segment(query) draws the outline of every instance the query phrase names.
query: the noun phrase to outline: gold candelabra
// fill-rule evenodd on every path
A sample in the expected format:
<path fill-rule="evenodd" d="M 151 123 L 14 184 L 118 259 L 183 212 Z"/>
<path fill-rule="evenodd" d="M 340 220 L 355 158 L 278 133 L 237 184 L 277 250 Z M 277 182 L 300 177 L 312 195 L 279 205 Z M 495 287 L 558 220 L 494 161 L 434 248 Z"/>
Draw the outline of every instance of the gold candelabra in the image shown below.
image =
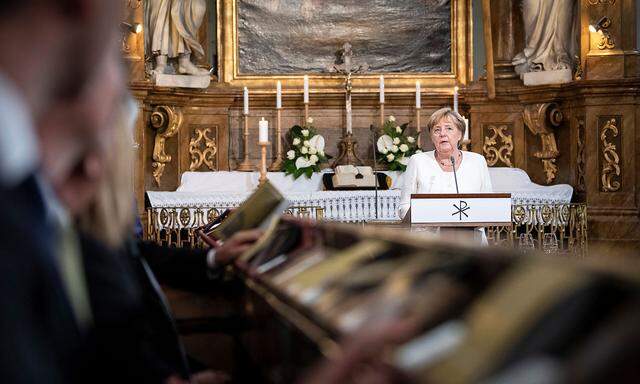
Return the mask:
<path fill-rule="evenodd" d="M 259 184 L 262 185 L 267 179 L 267 163 L 266 159 L 267 153 L 267 147 L 271 144 L 268 142 L 258 142 L 259 147 L 260 145 L 261 151 L 261 158 L 260 171 Z"/>

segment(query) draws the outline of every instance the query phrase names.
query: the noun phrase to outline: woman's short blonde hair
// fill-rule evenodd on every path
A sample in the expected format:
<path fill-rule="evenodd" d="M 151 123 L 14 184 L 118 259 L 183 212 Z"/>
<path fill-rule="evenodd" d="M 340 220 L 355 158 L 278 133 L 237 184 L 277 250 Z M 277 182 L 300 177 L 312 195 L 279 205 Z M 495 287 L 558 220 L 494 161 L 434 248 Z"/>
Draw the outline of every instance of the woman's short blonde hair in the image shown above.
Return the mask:
<path fill-rule="evenodd" d="M 430 117 L 427 123 L 427 127 L 429 132 L 431 132 L 432 128 L 437 124 L 444 119 L 449 119 L 453 124 L 461 133 L 463 138 L 466 130 L 466 126 L 462 117 L 459 113 L 452 110 L 448 107 L 444 107 L 434 112 Z"/>

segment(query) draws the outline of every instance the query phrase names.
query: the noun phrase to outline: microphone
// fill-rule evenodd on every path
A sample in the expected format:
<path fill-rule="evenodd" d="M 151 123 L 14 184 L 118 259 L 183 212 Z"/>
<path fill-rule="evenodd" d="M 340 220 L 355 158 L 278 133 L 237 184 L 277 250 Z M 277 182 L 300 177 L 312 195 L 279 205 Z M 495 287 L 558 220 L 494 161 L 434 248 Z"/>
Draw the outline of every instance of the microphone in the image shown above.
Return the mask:
<path fill-rule="evenodd" d="M 455 165 L 455 160 L 454 156 L 451 156 L 450 159 L 452 165 L 454 176 L 455 183 L 456 187 L 456 193 L 459 194 L 459 190 L 458 185 L 456 172 Z"/>

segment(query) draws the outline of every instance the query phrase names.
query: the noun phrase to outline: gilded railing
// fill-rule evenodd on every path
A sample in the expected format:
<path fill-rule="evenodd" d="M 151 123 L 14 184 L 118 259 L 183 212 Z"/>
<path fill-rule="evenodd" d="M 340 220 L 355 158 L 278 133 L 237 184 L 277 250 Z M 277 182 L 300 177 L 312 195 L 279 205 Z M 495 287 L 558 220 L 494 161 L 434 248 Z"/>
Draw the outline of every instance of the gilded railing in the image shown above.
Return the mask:
<path fill-rule="evenodd" d="M 226 209 L 218 207 L 153 207 L 146 210 L 147 215 L 146 226 L 144 233 L 145 240 L 153 241 L 159 244 L 180 247 L 205 247 L 196 234 L 196 229 L 216 219 Z M 324 217 L 324 208 L 312 206 L 293 206 L 284 211 L 285 214 L 291 215 L 297 217 L 315 220 L 322 220 Z"/>
<path fill-rule="evenodd" d="M 586 256 L 587 247 L 587 209 L 585 203 L 577 203 L 573 204 L 544 204 L 516 205 L 512 206 L 512 227 L 487 227 L 487 239 L 490 244 L 517 248 L 522 247 L 522 239 L 528 238 L 533 241 L 533 245 L 536 249 L 545 250 L 543 241 L 546 233 L 554 235 L 557 242 L 557 253 L 561 255 Z"/>
<path fill-rule="evenodd" d="M 557 241 L 558 254 L 584 256 L 587 249 L 587 221 L 586 204 L 582 203 L 575 204 L 544 204 L 512 205 L 512 226 L 498 226 L 485 228 L 489 244 L 510 247 L 521 247 L 521 237 L 527 237 L 533 241 L 533 246 L 538 249 L 543 250 L 544 234 L 554 234 Z M 147 224 L 145 234 L 146 239 L 162 244 L 180 247 L 199 247 L 204 246 L 196 235 L 195 230 L 218 217 L 224 210 L 223 208 L 199 207 L 159 207 L 147 209 Z M 324 219 L 324 209 L 316 206 L 297 206 L 288 208 L 285 213 L 293 216 L 316 220 Z"/>

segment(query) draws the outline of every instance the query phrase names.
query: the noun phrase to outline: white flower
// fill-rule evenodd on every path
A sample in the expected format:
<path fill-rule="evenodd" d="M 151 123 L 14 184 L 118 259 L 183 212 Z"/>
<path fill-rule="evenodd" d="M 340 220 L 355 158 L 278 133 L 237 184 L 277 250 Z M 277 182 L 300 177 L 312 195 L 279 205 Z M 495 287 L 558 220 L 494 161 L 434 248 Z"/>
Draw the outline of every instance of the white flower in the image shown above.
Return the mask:
<path fill-rule="evenodd" d="M 309 130 L 307 129 L 303 129 L 301 132 L 304 137 L 308 137 L 309 135 Z"/>
<path fill-rule="evenodd" d="M 293 150 L 289 150 L 287 153 L 287 158 L 291 160 L 293 160 L 295 157 L 295 151 Z"/>
<path fill-rule="evenodd" d="M 395 158 L 396 157 L 392 154 L 388 154 L 387 157 L 386 156 L 388 162 L 393 162 Z"/>
<path fill-rule="evenodd" d="M 309 147 L 310 145 L 309 141 L 307 140 L 306 139 L 303 143 L 304 146 Z"/>
<path fill-rule="evenodd" d="M 313 124 L 313 120 L 314 121 L 312 117 L 308 117 L 307 119 L 307 123 L 309 124 Z"/>
<path fill-rule="evenodd" d="M 305 157 L 302 157 L 302 156 L 298 158 L 295 163 L 296 168 L 299 169 L 308 167 L 312 165 L 309 160 Z"/>
<path fill-rule="evenodd" d="M 393 144 L 396 145 L 400 144 L 400 139 L 397 137 L 393 139 Z"/>
<path fill-rule="evenodd" d="M 405 156 L 402 157 L 398 160 L 400 164 L 405 165 L 405 166 L 408 165 L 409 160 L 410 159 Z"/>
<path fill-rule="evenodd" d="M 395 118 L 393 115 L 390 115 L 388 119 L 389 121 L 394 122 L 395 122 L 396 119 Z"/>
<path fill-rule="evenodd" d="M 324 151 L 320 150 L 319 152 L 318 150 L 318 155 L 324 157 L 325 155 Z"/>
<path fill-rule="evenodd" d="M 420 149 L 416 149 L 415 153 L 422 153 L 422 150 Z"/>
<path fill-rule="evenodd" d="M 397 133 L 401 133 L 402 132 L 402 128 L 400 126 L 396 126 L 395 130 L 396 130 Z"/>
<path fill-rule="evenodd" d="M 411 136 L 409 136 L 408 135 L 407 140 L 409 143 L 413 143 L 415 142 L 415 138 Z"/>
<path fill-rule="evenodd" d="M 314 155 L 318 152 L 317 151 L 314 147 L 310 147 L 309 150 L 309 154 Z"/>
<path fill-rule="evenodd" d="M 315 148 L 318 152 L 322 152 L 323 151 L 325 146 L 325 142 L 324 138 L 320 135 L 314 135 L 309 141 L 311 147 Z"/>
<path fill-rule="evenodd" d="M 293 141 L 293 145 L 299 145 L 301 141 L 299 138 L 294 138 Z"/>
<path fill-rule="evenodd" d="M 399 149 L 397 145 L 393 145 L 391 148 L 391 152 L 395 153 L 398 152 Z"/>
<path fill-rule="evenodd" d="M 301 151 L 302 154 L 307 154 L 308 152 L 308 148 L 303 146 L 300 151 Z"/>
<path fill-rule="evenodd" d="M 387 154 L 389 151 L 385 148 L 384 147 L 382 151 L 379 151 L 383 154 Z"/>
<path fill-rule="evenodd" d="M 319 160 L 318 156 L 314 155 L 311 155 L 309 159 L 310 163 L 313 165 L 315 165 L 318 161 Z"/>
<path fill-rule="evenodd" d="M 390 136 L 386 135 L 381 135 L 377 141 L 377 148 L 380 153 L 387 153 L 382 151 L 384 150 L 388 150 L 387 151 L 391 148 L 393 144 L 393 140 Z"/>
<path fill-rule="evenodd" d="M 399 148 L 402 153 L 407 152 L 409 148 L 408 147 L 406 144 L 401 144 Z"/>

